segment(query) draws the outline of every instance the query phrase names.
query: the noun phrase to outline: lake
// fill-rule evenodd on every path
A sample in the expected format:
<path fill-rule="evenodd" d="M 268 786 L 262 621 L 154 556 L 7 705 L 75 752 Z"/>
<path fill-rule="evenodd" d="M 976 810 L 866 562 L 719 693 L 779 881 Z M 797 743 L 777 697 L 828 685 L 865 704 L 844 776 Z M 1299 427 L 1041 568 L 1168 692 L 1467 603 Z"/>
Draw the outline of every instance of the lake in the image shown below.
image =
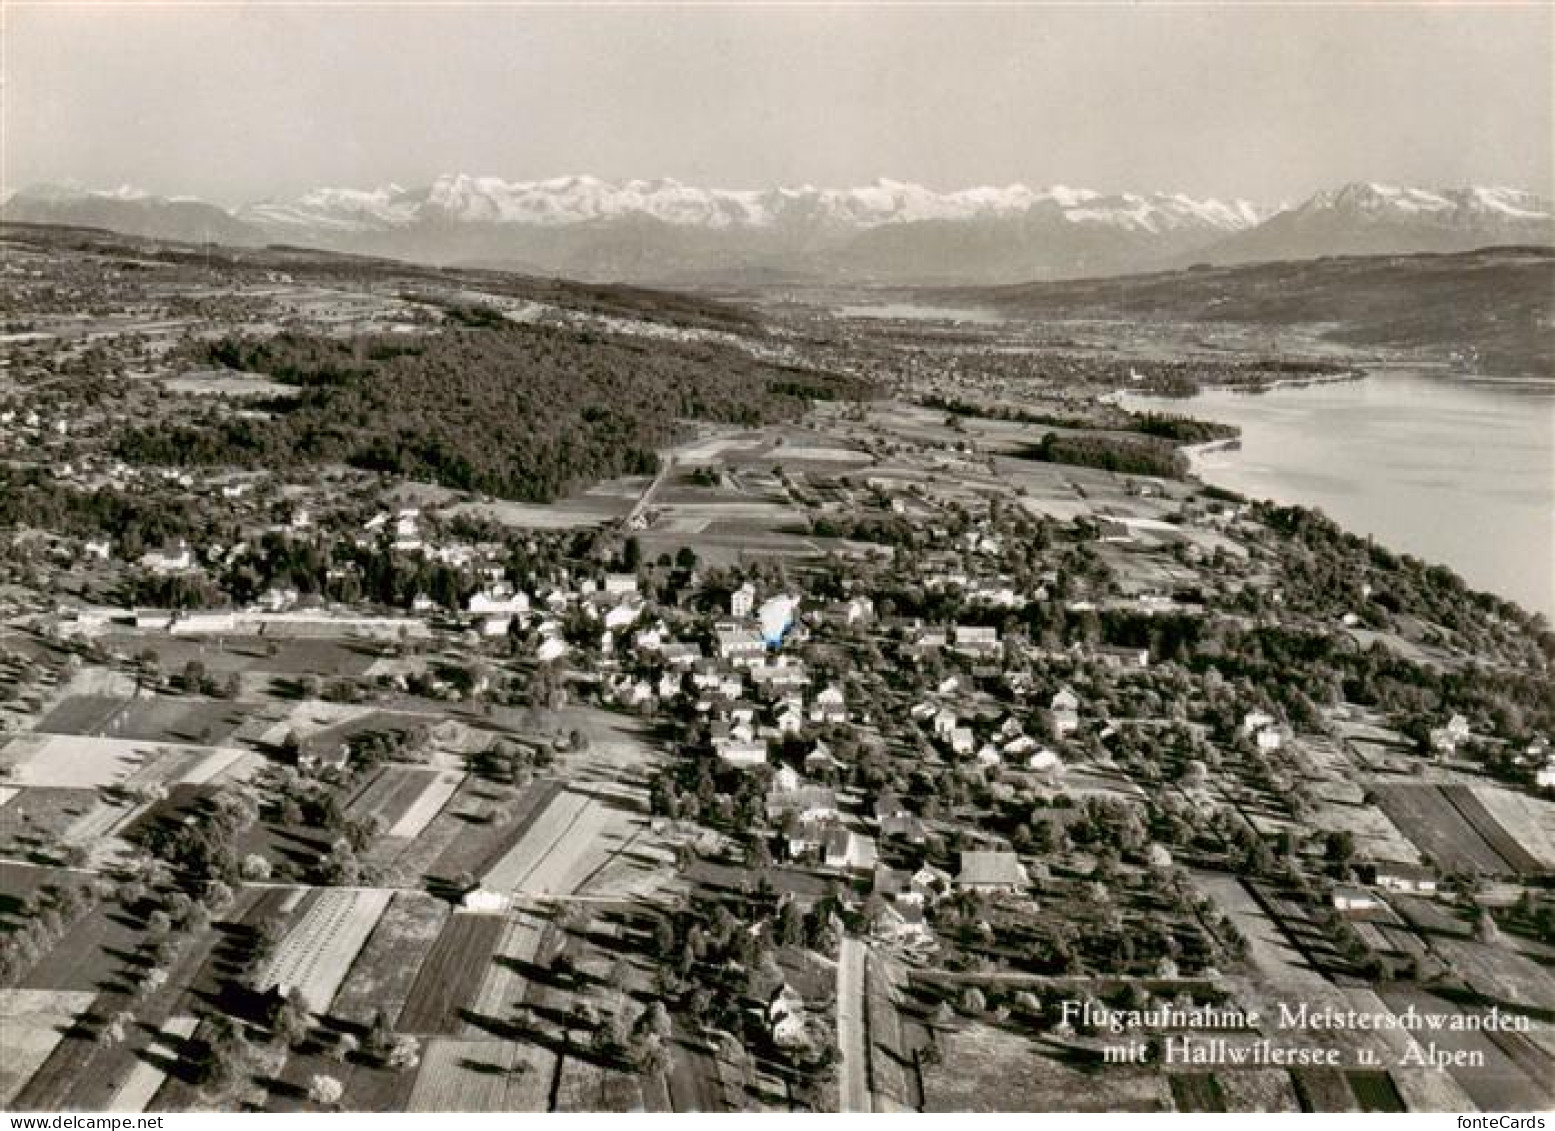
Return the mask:
<path fill-rule="evenodd" d="M 1452 568 L 1473 586 L 1488 590 L 1555 619 L 1555 384 L 1479 381 L 1402 371 L 1382 371 L 1352 382 L 1280 387 L 1259 395 L 1212 389 L 1186 399 L 1125 395 L 1124 406 L 1190 415 L 1237 425 L 1242 429 L 1240 450 L 1203 451 L 1195 456 L 1194 469 L 1207 482 L 1253 497 L 1318 508 L 1351 532 L 1374 535 L 1382 545 Z"/>

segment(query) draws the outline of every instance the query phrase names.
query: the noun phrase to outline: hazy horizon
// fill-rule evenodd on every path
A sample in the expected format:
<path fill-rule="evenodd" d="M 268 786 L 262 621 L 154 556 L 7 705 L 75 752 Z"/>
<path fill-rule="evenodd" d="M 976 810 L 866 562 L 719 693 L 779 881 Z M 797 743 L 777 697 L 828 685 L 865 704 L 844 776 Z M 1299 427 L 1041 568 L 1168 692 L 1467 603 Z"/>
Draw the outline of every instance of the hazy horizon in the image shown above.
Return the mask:
<path fill-rule="evenodd" d="M 1555 82 L 1550 71 L 1551 7 L 1206 8 L 614 7 L 608 8 L 6 6 L 3 187 L 71 180 L 99 189 L 127 183 L 161 195 L 194 195 L 229 205 L 326 186 L 426 185 L 443 173 L 467 173 L 523 181 L 586 173 L 610 180 L 665 178 L 728 189 L 807 184 L 841 188 L 887 178 L 946 191 L 980 184 L 1072 185 L 1106 192 L 1168 191 L 1279 204 L 1352 180 L 1440 186 L 1504 183 L 1550 196 L 1555 186 Z"/>

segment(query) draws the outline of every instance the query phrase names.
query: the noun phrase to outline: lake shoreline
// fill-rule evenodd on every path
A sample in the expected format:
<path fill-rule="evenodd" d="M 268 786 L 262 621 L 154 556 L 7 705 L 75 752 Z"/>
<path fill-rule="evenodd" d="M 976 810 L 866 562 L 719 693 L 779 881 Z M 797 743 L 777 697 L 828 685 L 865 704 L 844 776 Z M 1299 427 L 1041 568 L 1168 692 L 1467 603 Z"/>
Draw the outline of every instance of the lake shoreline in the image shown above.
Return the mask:
<path fill-rule="evenodd" d="M 1446 565 L 1471 585 L 1554 619 L 1555 505 L 1555 383 L 1534 387 L 1442 380 L 1439 374 L 1388 365 L 1351 381 L 1290 382 L 1256 395 L 1228 386 L 1207 387 L 1187 399 L 1121 391 L 1116 403 L 1132 413 L 1169 411 L 1238 428 L 1237 438 L 1182 447 L 1195 481 L 1246 497 L 1317 509 L 1345 528 L 1426 561 Z"/>

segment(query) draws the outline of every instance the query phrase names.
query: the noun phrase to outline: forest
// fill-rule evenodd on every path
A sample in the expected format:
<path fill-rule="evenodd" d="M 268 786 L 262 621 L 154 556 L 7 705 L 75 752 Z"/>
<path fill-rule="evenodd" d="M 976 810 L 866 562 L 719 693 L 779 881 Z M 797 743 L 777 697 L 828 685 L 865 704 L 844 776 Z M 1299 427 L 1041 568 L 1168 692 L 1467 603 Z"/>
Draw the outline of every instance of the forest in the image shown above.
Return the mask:
<path fill-rule="evenodd" d="M 235 336 L 191 347 L 190 363 L 258 373 L 298 388 L 298 395 L 266 402 L 263 413 L 236 414 L 217 406 L 188 418 L 126 429 L 117 443 L 118 455 L 131 462 L 165 465 L 277 466 L 338 463 L 516 500 L 547 502 L 601 479 L 656 471 L 659 450 L 685 436 L 688 420 L 717 421 L 749 426 L 798 417 L 813 399 L 856 398 L 869 391 L 855 379 L 761 363 L 735 349 L 716 344 L 649 342 L 576 329 L 504 325 L 471 327 L 427 335 L 366 336 L 348 340 L 292 332 L 265 339 Z"/>

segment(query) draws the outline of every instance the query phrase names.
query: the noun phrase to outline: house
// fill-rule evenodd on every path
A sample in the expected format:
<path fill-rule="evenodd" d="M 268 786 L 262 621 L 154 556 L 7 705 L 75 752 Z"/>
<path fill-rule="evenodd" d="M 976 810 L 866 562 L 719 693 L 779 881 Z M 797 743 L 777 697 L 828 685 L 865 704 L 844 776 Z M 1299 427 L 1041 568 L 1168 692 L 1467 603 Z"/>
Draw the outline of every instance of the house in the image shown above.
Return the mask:
<path fill-rule="evenodd" d="M 789 704 L 778 712 L 775 718 L 775 724 L 780 734 L 789 736 L 799 734 L 804 728 L 804 715 L 795 705 Z"/>
<path fill-rule="evenodd" d="M 1017 759 L 1022 758 L 1037 751 L 1039 747 L 1038 741 L 1030 736 L 1020 734 L 1006 741 L 1003 747 L 1004 756 Z"/>
<path fill-rule="evenodd" d="M 756 593 L 754 586 L 747 582 L 730 595 L 729 603 L 730 615 L 735 618 L 744 619 L 750 616 L 754 608 Z"/>
<path fill-rule="evenodd" d="M 921 905 L 903 902 L 885 903 L 878 909 L 870 920 L 869 927 L 872 936 L 884 942 L 909 947 L 932 947 L 934 941 L 932 931 L 927 922 Z"/>
<path fill-rule="evenodd" d="M 1261 730 L 1274 726 L 1277 721 L 1273 715 L 1267 712 L 1259 710 L 1246 712 L 1241 724 L 1241 731 L 1245 734 L 1254 734 Z"/>
<path fill-rule="evenodd" d="M 845 698 L 840 688 L 833 684 L 822 690 L 816 697 L 810 716 L 814 721 L 828 723 L 838 723 L 846 721 L 847 717 Z"/>
<path fill-rule="evenodd" d="M 640 601 L 632 600 L 625 600 L 606 611 L 604 622 L 607 628 L 614 629 L 624 628 L 634 623 L 640 617 L 644 610 L 644 606 Z"/>
<path fill-rule="evenodd" d="M 1097 521 L 1098 539 L 1104 542 L 1125 544 L 1135 541 L 1128 525 L 1114 519 L 1103 518 Z"/>
<path fill-rule="evenodd" d="M 947 708 L 942 708 L 933 716 L 933 729 L 936 736 L 943 739 L 948 739 L 961 723 L 955 712 Z"/>
<path fill-rule="evenodd" d="M 542 641 L 536 652 L 536 659 L 543 664 L 558 660 L 568 652 L 569 648 L 565 641 L 556 636 L 551 636 Z"/>
<path fill-rule="evenodd" d="M 1535 772 L 1535 784 L 1536 788 L 1555 789 L 1555 757 L 1552 757 L 1544 766 Z"/>
<path fill-rule="evenodd" d="M 622 597 L 638 594 L 638 581 L 635 574 L 613 573 L 606 575 L 603 587 L 603 591 L 607 596 Z"/>
<path fill-rule="evenodd" d="M 667 667 L 683 671 L 693 667 L 704 658 L 699 644 L 684 642 L 670 642 L 662 645 L 659 650 L 660 655 Z"/>
<path fill-rule="evenodd" d="M 855 872 L 872 872 L 878 860 L 878 853 L 873 839 L 842 828 L 833 828 L 826 836 L 823 859 L 825 866 Z"/>
<path fill-rule="evenodd" d="M 986 768 L 993 768 L 1002 765 L 1002 755 L 998 747 L 991 743 L 984 743 L 977 751 L 975 758 L 979 766 Z"/>
<path fill-rule="evenodd" d="M 1410 894 L 1434 895 L 1438 887 L 1438 882 L 1434 873 L 1420 865 L 1392 862 L 1379 862 L 1373 868 L 1374 881 L 1377 886 L 1389 891 Z"/>
<path fill-rule="evenodd" d="M 874 618 L 875 613 L 873 600 L 866 596 L 857 596 L 846 602 L 843 607 L 842 616 L 845 623 L 849 625 L 856 625 L 868 622 Z"/>
<path fill-rule="evenodd" d="M 1010 851 L 994 850 L 975 850 L 961 852 L 960 869 L 954 881 L 957 888 L 983 892 L 1015 892 L 1027 886 L 1028 877 L 1016 854 Z"/>
<path fill-rule="evenodd" d="M 811 816 L 801 815 L 799 821 L 787 834 L 787 850 L 790 859 L 799 860 L 811 851 L 822 847 L 828 836 L 836 827 L 837 816 L 822 814 Z"/>
<path fill-rule="evenodd" d="M 466 911 L 487 914 L 506 914 L 511 906 L 511 898 L 508 894 L 480 887 L 476 887 L 464 893 L 460 901 L 461 908 Z"/>
<path fill-rule="evenodd" d="M 775 991 L 766 1009 L 766 1016 L 774 1043 L 781 1048 L 793 1048 L 803 1045 L 806 1040 L 807 1017 L 804 998 L 786 982 Z"/>
<path fill-rule="evenodd" d="M 835 821 L 839 816 L 836 791 L 829 787 L 810 784 L 798 784 L 791 788 L 781 790 L 776 786 L 768 793 L 765 804 L 769 820 L 775 821 L 790 813 L 796 814 L 802 823 Z"/>
<path fill-rule="evenodd" d="M 726 628 L 717 630 L 716 637 L 718 656 L 727 662 L 736 666 L 746 666 L 760 662 L 766 652 L 767 647 L 766 642 L 761 635 L 746 629 L 734 628 Z"/>
<path fill-rule="evenodd" d="M 296 754 L 296 764 L 300 770 L 310 773 L 333 770 L 344 770 L 350 763 L 350 748 L 346 743 L 337 741 L 305 741 L 298 747 Z"/>
<path fill-rule="evenodd" d="M 740 768 L 750 768 L 765 764 L 767 760 L 767 748 L 765 743 L 732 735 L 727 738 L 714 741 L 714 748 L 719 758 L 728 764 Z"/>
<path fill-rule="evenodd" d="M 153 572 L 163 574 L 185 571 L 195 568 L 195 557 L 186 542 L 180 540 L 143 554 L 139 560 L 141 566 Z"/>
<path fill-rule="evenodd" d="M 1096 654 L 1099 660 L 1106 666 L 1115 670 L 1148 669 L 1150 661 L 1150 654 L 1148 648 L 1139 648 L 1104 646 L 1097 649 Z"/>
<path fill-rule="evenodd" d="M 908 812 L 904 812 L 879 819 L 880 836 L 898 838 L 913 844 L 923 844 L 927 839 L 927 830 L 921 818 Z"/>
<path fill-rule="evenodd" d="M 981 626 L 957 626 L 955 630 L 955 646 L 957 651 L 965 654 L 977 656 L 988 656 L 998 654 L 1001 647 L 997 628 Z"/>
<path fill-rule="evenodd" d="M 467 611 L 473 615 L 489 614 L 510 616 L 528 614 L 530 601 L 528 594 L 521 591 L 515 592 L 503 587 L 491 587 L 472 595 L 467 603 Z"/>
<path fill-rule="evenodd" d="M 927 864 L 919 869 L 911 878 L 911 887 L 924 903 L 931 903 L 949 894 L 952 889 L 952 880 L 948 873 Z"/>
<path fill-rule="evenodd" d="M 1471 728 L 1466 718 L 1460 714 L 1454 714 L 1444 727 L 1432 729 L 1429 735 L 1431 747 L 1435 752 L 1450 755 L 1456 752 L 1457 745 L 1471 737 Z"/>
<path fill-rule="evenodd" d="M 950 731 L 949 740 L 952 749 L 955 753 L 964 755 L 972 753 L 975 747 L 975 734 L 969 726 L 957 726 Z"/>
<path fill-rule="evenodd" d="M 108 561 L 111 556 L 111 542 L 107 537 L 95 539 L 89 539 L 84 542 L 83 549 L 86 556 L 96 558 L 102 561 Z"/>
<path fill-rule="evenodd" d="M 1062 773 L 1064 768 L 1062 761 L 1056 753 L 1044 747 L 1031 754 L 1026 763 L 1027 769 L 1032 772 L 1046 775 L 1055 776 Z"/>
<path fill-rule="evenodd" d="M 1274 727 L 1267 727 L 1258 731 L 1256 737 L 1257 748 L 1262 752 L 1271 752 L 1280 749 L 1283 739 L 1279 730 Z"/>
<path fill-rule="evenodd" d="M 1051 731 L 1054 737 L 1060 739 L 1077 730 L 1079 725 L 1078 707 L 1080 701 L 1071 689 L 1064 687 L 1052 697 L 1050 702 L 1049 719 Z"/>

